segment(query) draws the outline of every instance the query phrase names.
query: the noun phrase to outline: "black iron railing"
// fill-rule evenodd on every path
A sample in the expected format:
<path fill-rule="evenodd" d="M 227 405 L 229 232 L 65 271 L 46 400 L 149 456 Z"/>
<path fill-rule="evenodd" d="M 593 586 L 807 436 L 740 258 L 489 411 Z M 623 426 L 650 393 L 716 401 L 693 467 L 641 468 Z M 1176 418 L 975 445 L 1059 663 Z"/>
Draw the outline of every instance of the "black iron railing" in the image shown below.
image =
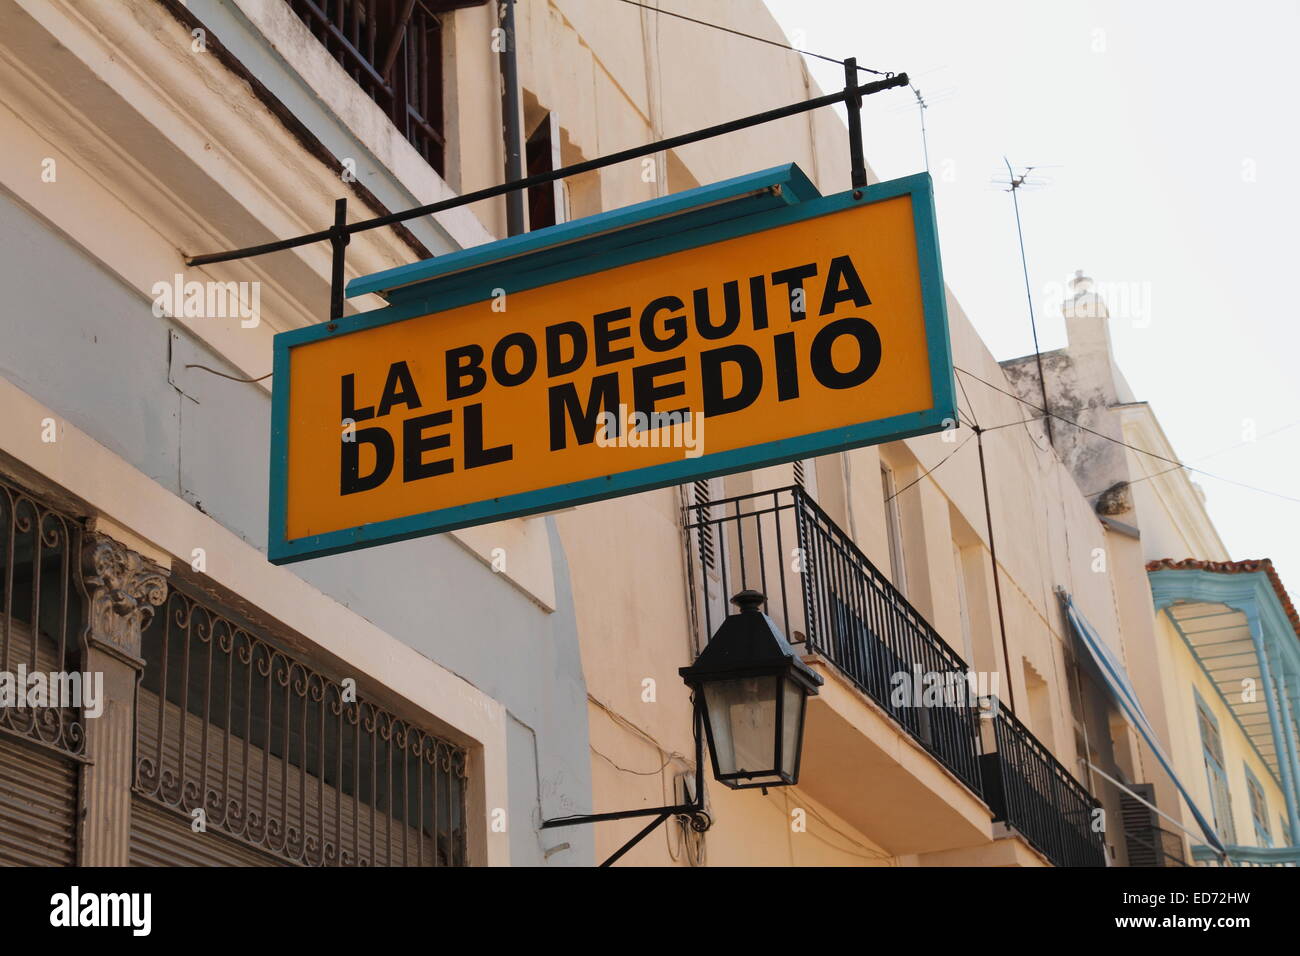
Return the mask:
<path fill-rule="evenodd" d="M 792 487 L 689 506 L 686 526 L 691 538 L 692 583 L 704 642 L 726 615 L 728 597 L 746 588 L 760 589 L 768 598 L 768 612 L 792 641 L 826 658 L 974 792 L 980 793 L 978 712 L 966 693 L 967 665 L 855 545 L 800 487 Z M 913 693 L 927 675 L 937 675 L 952 688 L 941 706 L 922 706 Z"/>
<path fill-rule="evenodd" d="M 1007 822 L 1057 866 L 1104 866 L 1102 834 L 1092 829 L 1095 800 L 1015 717 L 986 696 L 983 708 L 971 690 L 969 666 L 801 487 L 794 486 L 713 501 L 703 500 L 708 486 L 696 485 L 686 516 L 691 584 L 701 647 L 727 614 L 729 597 L 749 587 L 767 594 L 769 616 L 795 644 L 826 659 L 885 711 L 929 753 L 990 805 L 995 820 Z M 921 687 L 943 689 L 935 699 L 916 700 Z"/>
<path fill-rule="evenodd" d="M 1097 801 L 1013 714 L 1001 707 L 995 698 L 988 698 L 985 720 L 992 725 L 991 742 L 981 760 L 985 800 L 993 811 L 995 821 L 1008 823 L 1056 866 L 1089 867 L 1105 866 L 1105 847 Z"/>

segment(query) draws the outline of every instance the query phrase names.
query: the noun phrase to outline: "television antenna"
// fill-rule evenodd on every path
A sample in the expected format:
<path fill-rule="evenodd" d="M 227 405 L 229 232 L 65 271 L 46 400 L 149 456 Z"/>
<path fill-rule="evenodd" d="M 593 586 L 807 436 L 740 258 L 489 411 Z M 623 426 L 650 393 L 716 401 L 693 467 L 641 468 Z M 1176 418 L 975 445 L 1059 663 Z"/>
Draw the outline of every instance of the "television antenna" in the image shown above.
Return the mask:
<path fill-rule="evenodd" d="M 1037 330 L 1020 213 L 1017 195 L 1021 189 L 1047 185 L 1046 181 L 1032 177 L 1035 169 L 1052 168 L 1040 164 L 1021 167 L 1018 173 L 1008 158 L 1004 156 L 1008 179 L 993 181 L 1006 187 L 1004 191 L 1010 192 L 1012 196 L 1021 259 L 1038 376 L 1040 385 L 1044 422 L 1049 445 L 1055 449 L 1052 421 Z"/>

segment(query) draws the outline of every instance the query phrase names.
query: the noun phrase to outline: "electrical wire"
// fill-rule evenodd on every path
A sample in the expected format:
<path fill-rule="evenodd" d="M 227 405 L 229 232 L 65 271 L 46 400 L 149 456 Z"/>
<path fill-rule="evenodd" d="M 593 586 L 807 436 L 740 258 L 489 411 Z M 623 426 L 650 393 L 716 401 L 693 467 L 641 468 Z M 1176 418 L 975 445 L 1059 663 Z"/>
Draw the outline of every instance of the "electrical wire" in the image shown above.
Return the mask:
<path fill-rule="evenodd" d="M 1123 483 L 1125 487 L 1130 487 L 1135 484 L 1155 478 L 1176 471 L 1182 470 L 1184 466 L 1180 465 L 1166 469 Z M 1084 495 L 1087 498 L 1091 498 L 1104 493 L 1111 489 L 1102 489 L 1102 490 Z"/>
<path fill-rule="evenodd" d="M 254 378 L 250 378 L 234 376 L 211 368 L 201 364 L 192 363 L 185 366 L 186 369 L 195 368 L 207 371 L 213 374 L 236 382 L 247 383 L 256 383 L 272 376 L 274 372 L 269 372 L 262 376 Z"/>
<path fill-rule="evenodd" d="M 1081 430 L 1139 453 L 1226 483 L 1285 500 L 1300 503 L 1298 498 L 1231 479 L 1193 466 L 1117 439 L 1077 422 L 1047 410 L 962 368 L 954 366 L 955 370 L 1049 417 L 1073 426 Z M 1013 422 L 1007 424 L 1022 424 L 1022 422 Z"/>
<path fill-rule="evenodd" d="M 982 431 L 989 432 L 1003 428 L 1012 427 L 1019 425 L 1026 425 L 1038 420 L 1034 418 L 1029 418 L 1000 424 L 983 428 Z"/>
<path fill-rule="evenodd" d="M 929 476 L 961 450 L 977 432 L 976 431 L 969 435 L 951 452 L 931 468 L 904 487 L 896 491 L 886 499 L 887 503 L 897 497 Z"/>
<path fill-rule="evenodd" d="M 1264 433 L 1250 441 L 1240 441 L 1235 445 L 1229 445 L 1224 449 L 1220 449 L 1207 455 L 1201 455 L 1193 460 L 1197 462 L 1203 462 L 1212 458 L 1217 458 L 1228 453 L 1235 450 L 1248 445 L 1254 445 L 1263 438 L 1267 438 L 1281 432 L 1285 432 L 1289 429 L 1300 425 L 1300 421 L 1292 421 L 1292 423 L 1287 425 L 1282 425 L 1282 428 L 1274 428 L 1273 431 Z M 1151 474 L 1153 475 L 1144 475 L 1137 479 L 1128 482 L 1127 485 L 1135 485 L 1142 481 L 1148 481 L 1155 477 L 1159 477 L 1173 471 L 1182 471 L 1185 466 L 1182 464 L 1175 464 L 1174 468 L 1167 468 L 1163 471 L 1158 471 Z M 1094 492 L 1083 497 L 1090 498 L 1108 489 L 1102 488 L 1100 492 Z"/>
<path fill-rule="evenodd" d="M 1263 439 L 1300 426 L 1300 421 L 1296 421 L 1264 433 L 1251 440 L 1243 440 L 1233 445 L 1194 459 L 1200 461 L 1207 460 L 1248 445 L 1252 445 Z"/>
<path fill-rule="evenodd" d="M 965 388 L 964 383 L 961 379 L 956 379 L 957 383 L 967 404 L 972 425 L 977 427 L 978 423 L 978 419 L 975 413 L 974 407 Z"/>
<path fill-rule="evenodd" d="M 788 44 L 747 33 L 738 30 L 671 11 L 662 9 L 634 0 L 620 0 L 620 2 L 659 14 L 676 18 L 776 47 L 843 66 L 844 60 L 800 49 Z M 894 73 L 858 66 L 857 71 L 891 78 Z"/>
<path fill-rule="evenodd" d="M 592 752 L 606 761 L 617 770 L 634 775 L 649 776 L 658 776 L 675 759 L 687 760 L 684 756 L 676 753 L 670 753 L 660 767 L 650 771 L 639 771 L 620 766 L 616 762 L 593 746 L 589 745 Z"/>

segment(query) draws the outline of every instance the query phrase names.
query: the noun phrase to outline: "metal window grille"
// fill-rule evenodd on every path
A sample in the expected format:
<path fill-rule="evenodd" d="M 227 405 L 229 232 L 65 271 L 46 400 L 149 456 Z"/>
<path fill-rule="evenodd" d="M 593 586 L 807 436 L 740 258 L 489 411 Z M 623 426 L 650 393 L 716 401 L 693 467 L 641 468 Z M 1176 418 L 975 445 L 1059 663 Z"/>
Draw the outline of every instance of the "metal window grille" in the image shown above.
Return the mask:
<path fill-rule="evenodd" d="M 432 0 L 288 0 L 292 10 L 367 95 L 382 107 L 399 131 L 440 175 L 445 173 L 443 118 L 442 26 L 437 14 L 459 7 L 476 5 L 483 0 L 455 2 Z"/>
<path fill-rule="evenodd" d="M 173 580 L 170 596 L 142 637 L 144 669 L 137 697 L 136 793 L 190 819 L 201 809 L 205 826 L 281 858 L 304 865 L 466 866 L 466 751 L 351 693 L 342 682 L 326 677 L 245 626 L 219 612 Z"/>
<path fill-rule="evenodd" d="M 12 676 L 15 699 L 10 706 L 0 706 L 0 729 L 69 756 L 84 758 L 86 744 L 81 706 L 63 706 L 70 702 L 62 692 L 70 686 L 65 682 L 80 674 L 83 655 L 84 596 L 78 587 L 81 529 L 79 521 L 44 504 L 20 488 L 0 481 L 0 606 L 0 672 Z M 53 706 L 28 706 L 27 683 L 17 679 L 23 674 L 59 675 L 58 699 L 46 701 Z"/>

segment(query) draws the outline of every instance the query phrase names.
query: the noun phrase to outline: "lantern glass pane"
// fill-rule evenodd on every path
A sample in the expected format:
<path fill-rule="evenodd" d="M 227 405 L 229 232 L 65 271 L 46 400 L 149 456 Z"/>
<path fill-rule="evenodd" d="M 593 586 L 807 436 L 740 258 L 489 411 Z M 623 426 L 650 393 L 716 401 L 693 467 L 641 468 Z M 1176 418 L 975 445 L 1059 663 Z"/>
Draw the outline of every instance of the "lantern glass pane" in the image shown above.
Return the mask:
<path fill-rule="evenodd" d="M 703 687 L 719 774 L 728 775 L 744 771 L 753 773 L 770 772 L 776 768 L 776 716 L 778 677 L 759 677 L 707 682 Z"/>
<path fill-rule="evenodd" d="M 802 737 L 802 725 L 805 690 L 795 680 L 783 679 L 781 683 L 783 713 L 782 718 L 782 743 L 780 768 L 785 775 L 791 779 L 795 777 L 797 759 Z"/>

